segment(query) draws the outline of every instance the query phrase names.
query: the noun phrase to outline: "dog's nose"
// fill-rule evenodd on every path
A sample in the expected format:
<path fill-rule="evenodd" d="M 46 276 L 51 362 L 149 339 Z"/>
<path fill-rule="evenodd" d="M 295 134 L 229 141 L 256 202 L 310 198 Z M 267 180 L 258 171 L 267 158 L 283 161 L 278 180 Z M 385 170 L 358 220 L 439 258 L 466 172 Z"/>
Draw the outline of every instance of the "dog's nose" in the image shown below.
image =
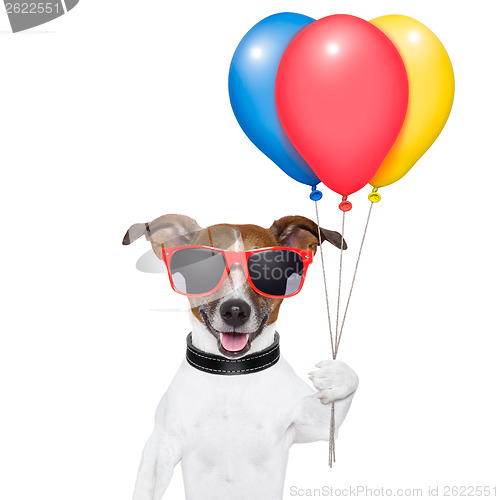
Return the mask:
<path fill-rule="evenodd" d="M 242 300 L 235 299 L 233 300 L 229 300 L 223 303 L 220 307 L 220 313 L 225 322 L 229 325 L 235 328 L 244 324 L 248 319 L 250 317 L 251 311 L 250 305 L 246 302 Z"/>

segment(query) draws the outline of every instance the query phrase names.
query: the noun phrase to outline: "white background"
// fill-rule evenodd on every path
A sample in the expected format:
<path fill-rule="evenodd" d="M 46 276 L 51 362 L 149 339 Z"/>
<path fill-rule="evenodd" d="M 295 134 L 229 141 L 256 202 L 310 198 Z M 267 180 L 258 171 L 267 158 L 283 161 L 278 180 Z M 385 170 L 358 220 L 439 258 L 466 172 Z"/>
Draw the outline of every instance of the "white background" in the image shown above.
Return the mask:
<path fill-rule="evenodd" d="M 169 2 L 165 0 L 84 0 L 71 12 L 54 22 L 25 33 L 10 35 L 6 14 L 1 14 L 0 153 L 1 280 L 0 413 L 0 495 L 2 499 L 102 500 L 131 498 L 142 447 L 152 428 L 155 408 L 184 355 L 185 336 L 189 330 L 184 299 L 170 290 L 165 274 L 147 275 L 135 270 L 135 260 L 149 248 L 144 240 L 123 248 L 121 238 L 132 223 L 149 221 L 165 213 L 184 213 L 205 225 L 224 222 L 270 225 L 276 217 L 293 214 L 315 217 L 307 187 L 292 181 L 250 143 L 233 117 L 227 93 L 227 71 L 235 46 L 250 27 L 271 13 L 293 10 L 316 18 L 344 12 L 368 19 L 395 12 L 412 16 L 432 28 L 447 48 L 455 69 L 456 97 L 449 123 L 435 144 L 402 181 L 381 191 L 383 200 L 375 207 L 339 357 L 357 370 L 361 384 L 337 443 L 337 465 L 328 469 L 326 442 L 292 447 L 284 496 L 290 499 L 290 487 L 353 486 L 423 488 L 438 485 L 495 485 L 498 478 L 499 415 L 498 228 L 499 169 L 498 154 L 498 2 L 375 1 Z M 303 292 L 283 305 L 279 323 L 283 354 L 304 379 L 317 361 L 330 356 L 319 259 L 315 260 Z M 351 197 L 355 207 L 347 216 L 346 286 L 352 271 L 368 208 L 368 187 Z M 339 196 L 326 193 L 320 207 L 323 227 L 340 230 Z M 327 268 L 331 293 L 335 295 L 339 251 L 327 248 Z M 178 469 L 165 498 L 182 499 L 182 475 Z"/>

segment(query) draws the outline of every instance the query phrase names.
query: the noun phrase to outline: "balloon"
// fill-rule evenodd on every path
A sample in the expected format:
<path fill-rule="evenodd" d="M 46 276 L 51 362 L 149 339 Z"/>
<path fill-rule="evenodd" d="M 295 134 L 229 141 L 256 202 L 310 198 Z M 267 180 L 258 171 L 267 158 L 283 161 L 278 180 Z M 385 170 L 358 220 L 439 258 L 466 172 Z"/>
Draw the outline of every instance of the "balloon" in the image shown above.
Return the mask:
<path fill-rule="evenodd" d="M 409 102 L 406 117 L 399 136 L 371 182 L 374 187 L 381 187 L 394 183 L 405 175 L 434 142 L 445 125 L 452 107 L 454 95 L 454 76 L 451 62 L 444 47 L 436 36 L 424 25 L 412 18 L 400 15 L 388 15 L 372 20 L 371 23 L 376 26 L 388 36 L 400 52 L 406 68 L 409 82 Z"/>
<path fill-rule="evenodd" d="M 404 64 L 398 52 L 390 40 L 377 28 L 368 22 L 350 15 L 332 15 L 314 22 L 301 31 L 293 40 L 284 54 L 278 71 L 276 85 L 276 99 L 278 112 L 286 133 L 297 150 L 322 181 L 331 189 L 342 195 L 348 195 L 360 189 L 370 181 L 394 142 L 403 123 L 408 101 L 408 84 Z"/>
<path fill-rule="evenodd" d="M 292 178 L 302 183 L 313 186 L 319 183 L 319 179 L 295 149 L 286 135 L 279 119 L 275 101 L 275 83 L 278 67 L 282 56 L 292 39 L 305 27 L 315 20 L 311 18 L 297 13 L 280 13 L 268 17 L 259 22 L 246 34 L 237 47 L 232 59 L 229 72 L 229 94 L 232 108 L 238 122 L 249 139 L 267 156 Z"/>

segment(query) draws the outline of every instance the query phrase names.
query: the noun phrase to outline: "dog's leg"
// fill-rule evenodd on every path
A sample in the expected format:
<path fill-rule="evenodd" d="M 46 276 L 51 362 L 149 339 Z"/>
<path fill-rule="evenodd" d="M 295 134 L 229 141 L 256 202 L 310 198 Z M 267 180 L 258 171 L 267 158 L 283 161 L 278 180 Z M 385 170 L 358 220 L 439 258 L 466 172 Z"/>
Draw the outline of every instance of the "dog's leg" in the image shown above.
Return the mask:
<path fill-rule="evenodd" d="M 294 442 L 301 443 L 329 439 L 331 408 L 330 403 L 334 403 L 335 417 L 335 436 L 337 436 L 338 430 L 346 416 L 358 385 L 358 378 L 355 372 L 343 362 L 335 360 L 321 361 L 316 365 L 319 369 L 309 375 L 318 392 L 304 397 L 299 401 L 292 426 L 294 433 Z"/>
<path fill-rule="evenodd" d="M 156 426 L 144 449 L 133 496 L 133 500 L 160 500 L 165 492 L 172 477 L 175 465 L 181 460 L 181 448 L 179 438 L 174 433 L 168 432 L 158 426 Z"/>

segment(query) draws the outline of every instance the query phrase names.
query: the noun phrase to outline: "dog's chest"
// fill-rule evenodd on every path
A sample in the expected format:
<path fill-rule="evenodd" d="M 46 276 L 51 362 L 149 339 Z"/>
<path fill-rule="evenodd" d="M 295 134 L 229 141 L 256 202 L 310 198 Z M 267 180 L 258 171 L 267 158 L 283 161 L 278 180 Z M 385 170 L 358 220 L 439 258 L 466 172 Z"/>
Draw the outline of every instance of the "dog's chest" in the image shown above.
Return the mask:
<path fill-rule="evenodd" d="M 289 424 L 285 409 L 269 401 L 256 401 L 252 395 L 252 391 L 246 391 L 247 399 L 241 394 L 213 394 L 211 398 L 201 400 L 200 413 L 186 420 L 185 433 L 186 438 L 185 450 L 192 450 L 205 465 L 217 467 L 232 468 L 240 464 L 261 464 L 270 458 L 278 449 L 285 444 L 287 428 Z"/>
<path fill-rule="evenodd" d="M 182 428 L 184 456 L 193 454 L 207 466 L 220 466 L 222 460 L 229 468 L 254 464 L 260 466 L 274 457 L 287 452 L 291 444 L 290 427 L 293 417 L 293 410 L 298 400 L 306 393 L 307 389 L 285 361 L 280 360 L 278 364 L 267 370 L 250 375 L 224 376 L 202 373 L 188 366 L 183 367 L 169 390 L 169 406 L 175 405 L 175 420 Z"/>

